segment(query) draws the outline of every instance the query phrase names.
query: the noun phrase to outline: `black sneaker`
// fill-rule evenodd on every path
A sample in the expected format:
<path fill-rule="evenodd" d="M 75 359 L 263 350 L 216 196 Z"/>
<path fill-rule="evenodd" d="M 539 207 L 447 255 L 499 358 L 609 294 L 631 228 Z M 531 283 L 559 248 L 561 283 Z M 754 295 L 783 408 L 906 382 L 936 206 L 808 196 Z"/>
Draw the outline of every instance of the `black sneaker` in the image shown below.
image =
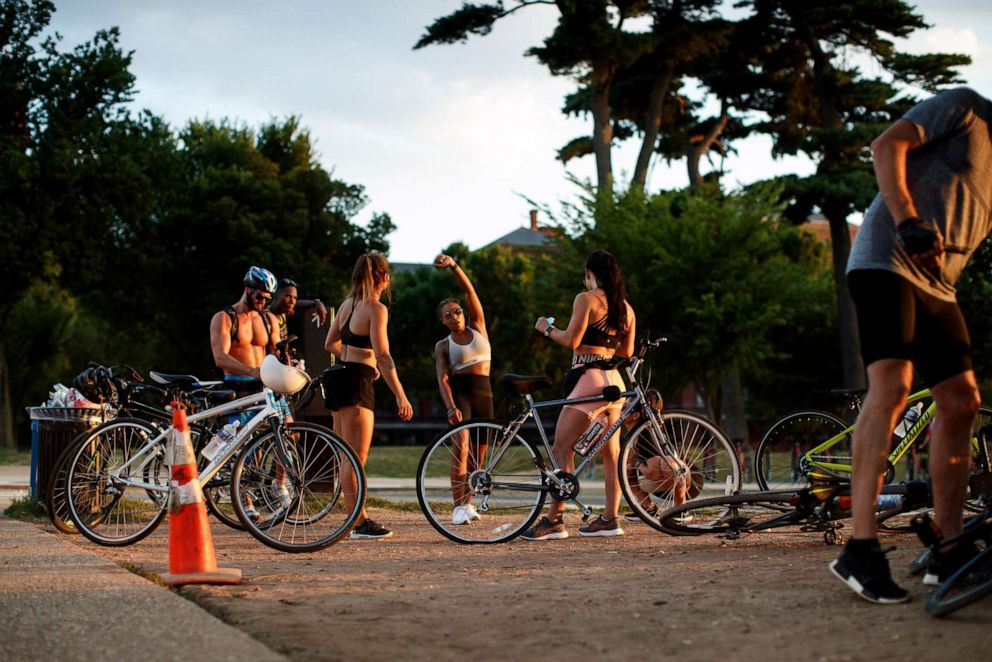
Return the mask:
<path fill-rule="evenodd" d="M 393 532 L 387 529 L 378 523 L 370 519 L 367 519 L 352 530 L 350 536 L 351 539 L 386 539 L 393 536 Z"/>
<path fill-rule="evenodd" d="M 846 546 L 837 559 L 829 564 L 830 571 L 862 598 L 877 604 L 894 604 L 908 602 L 910 598 L 909 593 L 900 587 L 892 580 L 889 566 L 884 552 L 879 548 L 864 554 L 853 554 Z"/>
<path fill-rule="evenodd" d="M 941 584 L 979 553 L 979 551 L 972 541 L 967 543 L 960 543 L 953 549 L 944 553 L 935 552 L 931 554 L 926 573 L 923 579 L 924 586 L 937 586 Z"/>
<path fill-rule="evenodd" d="M 636 513 L 632 513 L 624 514 L 624 519 L 629 522 L 638 522 L 642 521 L 640 516 Z M 652 504 L 651 508 L 646 511 L 652 518 L 656 518 L 658 510 L 657 506 Z"/>
<path fill-rule="evenodd" d="M 564 539 L 570 537 L 567 530 L 564 526 L 562 519 L 552 520 L 544 515 L 535 526 L 521 534 L 521 538 L 532 541 L 560 539 Z"/>

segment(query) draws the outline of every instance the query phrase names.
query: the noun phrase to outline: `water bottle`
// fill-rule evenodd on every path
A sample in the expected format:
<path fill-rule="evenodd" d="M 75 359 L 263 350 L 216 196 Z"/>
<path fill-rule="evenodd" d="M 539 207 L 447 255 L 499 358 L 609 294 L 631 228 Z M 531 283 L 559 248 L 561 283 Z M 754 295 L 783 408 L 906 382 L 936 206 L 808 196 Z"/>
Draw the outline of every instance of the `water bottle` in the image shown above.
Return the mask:
<path fill-rule="evenodd" d="M 897 509 L 901 509 L 904 499 L 904 495 L 896 494 L 880 494 L 876 502 L 876 511 L 887 511 Z"/>
<path fill-rule="evenodd" d="M 574 452 L 581 456 L 585 456 L 596 441 L 601 431 L 605 428 L 608 421 L 603 414 L 599 415 L 579 437 L 573 447 Z"/>
<path fill-rule="evenodd" d="M 923 402 L 918 402 L 907 410 L 903 418 L 894 430 L 894 434 L 901 440 L 910 430 L 915 422 L 920 418 L 923 408 Z"/>
<path fill-rule="evenodd" d="M 236 436 L 240 421 L 234 421 L 224 426 L 214 436 L 208 444 L 201 452 L 201 455 L 208 460 L 211 461 L 225 450 Z"/>

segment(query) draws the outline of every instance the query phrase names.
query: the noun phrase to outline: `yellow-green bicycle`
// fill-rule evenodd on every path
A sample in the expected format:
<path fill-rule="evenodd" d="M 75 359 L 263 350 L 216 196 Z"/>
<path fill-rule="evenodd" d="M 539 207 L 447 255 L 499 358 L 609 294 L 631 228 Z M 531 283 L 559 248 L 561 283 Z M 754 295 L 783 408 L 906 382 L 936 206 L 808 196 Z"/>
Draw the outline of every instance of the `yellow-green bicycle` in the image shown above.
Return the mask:
<path fill-rule="evenodd" d="M 808 484 L 808 474 L 813 471 L 843 480 L 850 479 L 851 443 L 855 425 L 848 425 L 835 415 L 823 411 L 809 410 L 791 413 L 776 421 L 763 436 L 756 450 L 754 463 L 757 482 L 762 490 L 785 490 L 802 488 Z M 906 411 L 893 433 L 893 446 L 888 458 L 885 482 L 923 476 L 900 475 L 896 468 L 913 447 L 920 448 L 929 438 L 929 428 L 936 412 L 936 403 L 932 400 L 930 389 L 925 389 L 909 396 Z M 992 408 L 982 406 L 979 411 L 973 429 L 977 431 L 983 426 L 992 423 Z M 859 409 L 864 391 L 834 391 L 846 397 L 850 409 Z M 973 436 L 973 458 L 985 458 L 989 456 L 978 447 L 978 438 Z"/>

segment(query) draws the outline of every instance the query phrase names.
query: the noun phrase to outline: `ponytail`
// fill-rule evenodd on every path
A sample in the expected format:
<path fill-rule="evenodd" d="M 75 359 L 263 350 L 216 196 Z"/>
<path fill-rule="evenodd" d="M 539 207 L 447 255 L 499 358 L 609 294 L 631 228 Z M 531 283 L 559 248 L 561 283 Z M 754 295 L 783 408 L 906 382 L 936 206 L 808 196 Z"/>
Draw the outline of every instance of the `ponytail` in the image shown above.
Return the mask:
<path fill-rule="evenodd" d="M 599 286 L 603 289 L 607 302 L 607 310 L 606 323 L 609 328 L 621 333 L 626 332 L 628 325 L 626 299 L 626 294 L 621 272 L 614 256 L 606 250 L 598 249 L 591 254 L 587 260 L 585 267 L 595 276 Z"/>

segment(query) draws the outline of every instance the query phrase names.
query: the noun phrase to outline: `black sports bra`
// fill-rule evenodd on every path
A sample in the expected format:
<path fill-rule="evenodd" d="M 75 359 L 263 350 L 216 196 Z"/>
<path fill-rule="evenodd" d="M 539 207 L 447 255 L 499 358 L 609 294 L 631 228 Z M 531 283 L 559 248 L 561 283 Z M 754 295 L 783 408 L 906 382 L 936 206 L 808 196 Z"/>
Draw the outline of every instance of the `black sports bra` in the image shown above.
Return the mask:
<path fill-rule="evenodd" d="M 607 316 L 604 315 L 601 319 L 588 325 L 580 341 L 581 345 L 597 347 L 613 347 L 616 343 L 617 333 L 610 330 L 607 326 Z"/>
<path fill-rule="evenodd" d="M 355 307 L 355 303 L 353 299 L 352 304 L 352 308 L 348 319 L 342 327 L 341 336 L 342 344 L 357 348 L 369 349 L 373 349 L 370 335 L 359 335 L 352 332 L 350 328 L 350 323 L 354 313 Z"/>

